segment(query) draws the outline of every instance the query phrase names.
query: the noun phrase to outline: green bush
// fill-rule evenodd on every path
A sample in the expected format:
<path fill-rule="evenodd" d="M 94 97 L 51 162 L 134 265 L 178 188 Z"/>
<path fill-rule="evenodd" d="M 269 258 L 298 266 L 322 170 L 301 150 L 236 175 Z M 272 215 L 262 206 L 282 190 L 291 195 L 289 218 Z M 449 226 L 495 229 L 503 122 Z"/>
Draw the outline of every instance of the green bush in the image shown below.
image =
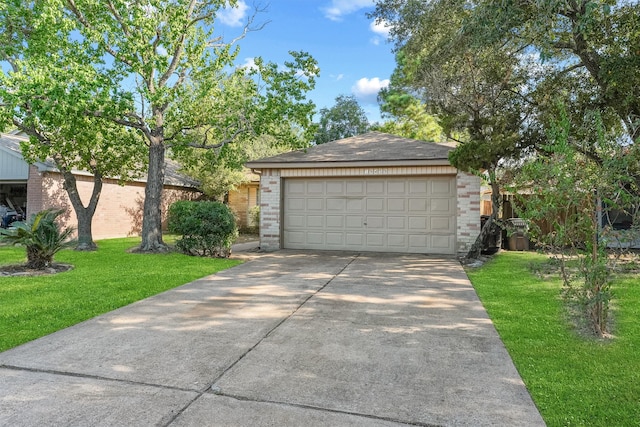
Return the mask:
<path fill-rule="evenodd" d="M 168 227 L 170 232 L 180 235 L 180 237 L 176 242 L 177 249 L 186 254 L 197 256 L 226 257 L 230 256 L 230 249 L 238 234 L 236 223 L 233 213 L 227 206 L 219 202 L 207 201 L 194 202 L 190 201 L 177 201 L 170 206 L 168 216 Z"/>
<path fill-rule="evenodd" d="M 74 231 L 72 228 L 67 228 L 61 229 L 56 222 L 56 218 L 65 210 L 47 209 L 34 214 L 25 222 L 14 222 L 10 228 L 6 230 L 0 229 L 0 240 L 13 245 L 21 245 L 26 248 L 27 258 L 27 267 L 34 269 L 44 269 L 50 266 L 56 253 L 65 248 L 73 246 L 74 242 L 69 240 Z"/>

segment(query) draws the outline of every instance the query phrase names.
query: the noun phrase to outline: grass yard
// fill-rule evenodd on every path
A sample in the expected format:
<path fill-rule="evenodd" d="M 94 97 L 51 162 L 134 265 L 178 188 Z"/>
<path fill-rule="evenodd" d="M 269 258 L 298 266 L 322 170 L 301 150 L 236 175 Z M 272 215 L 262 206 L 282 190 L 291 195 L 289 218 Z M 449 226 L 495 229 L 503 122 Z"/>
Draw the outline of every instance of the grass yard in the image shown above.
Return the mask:
<path fill-rule="evenodd" d="M 137 238 L 102 240 L 98 242 L 99 250 L 95 252 L 76 252 L 72 250 L 65 250 L 56 255 L 55 262 L 73 264 L 74 270 L 54 275 L 33 277 L 0 277 L 0 352 L 10 348 L 131 303 L 239 264 L 238 260 L 190 257 L 178 253 L 160 254 L 134 254 L 125 252 L 140 243 Z M 15 264 L 25 262 L 24 248 L 0 246 L 0 264 Z"/>
<path fill-rule="evenodd" d="M 548 426 L 639 426 L 640 421 L 640 280 L 637 275 L 628 274 L 615 279 L 612 288 L 614 294 L 613 309 L 614 327 L 612 340 L 601 342 L 580 337 L 567 320 L 560 295 L 561 281 L 539 279 L 531 270 L 532 263 L 543 264 L 547 259 L 544 255 L 531 253 L 503 252 L 482 267 L 468 270 L 468 274 L 542 415 Z"/>

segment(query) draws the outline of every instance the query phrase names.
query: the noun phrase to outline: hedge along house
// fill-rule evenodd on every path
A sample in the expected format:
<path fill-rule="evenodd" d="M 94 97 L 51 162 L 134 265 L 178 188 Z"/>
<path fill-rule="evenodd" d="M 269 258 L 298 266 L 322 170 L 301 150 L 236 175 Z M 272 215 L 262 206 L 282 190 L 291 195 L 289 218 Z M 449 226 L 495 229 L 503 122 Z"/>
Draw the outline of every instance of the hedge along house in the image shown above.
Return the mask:
<path fill-rule="evenodd" d="M 63 185 L 64 181 L 52 160 L 47 160 L 30 165 L 22 158 L 20 143 L 28 138 L 22 134 L 14 132 L 7 134 L 0 134 L 0 204 L 11 205 L 23 211 L 27 216 L 46 208 L 61 208 L 66 211 L 61 217 L 66 225 L 76 227 L 77 221 L 75 213 Z M 141 232 L 145 177 L 120 185 L 116 179 L 105 178 L 99 203 L 93 218 L 92 229 L 94 239 L 122 237 L 137 235 Z M 165 183 L 163 193 L 163 219 L 169 205 L 176 200 L 193 199 L 200 197 L 196 182 L 178 173 L 178 164 L 167 161 Z M 93 176 L 85 171 L 72 171 L 76 177 L 78 190 L 83 202 L 88 203 L 93 186 Z"/>
<path fill-rule="evenodd" d="M 459 171 L 448 162 L 448 153 L 453 149 L 448 146 L 408 139 L 377 132 L 365 134 L 246 163 L 248 167 L 261 174 L 261 213 L 260 232 L 261 248 L 267 250 L 290 249 L 338 250 L 458 255 L 466 254 L 480 232 L 480 179 L 473 175 Z"/>

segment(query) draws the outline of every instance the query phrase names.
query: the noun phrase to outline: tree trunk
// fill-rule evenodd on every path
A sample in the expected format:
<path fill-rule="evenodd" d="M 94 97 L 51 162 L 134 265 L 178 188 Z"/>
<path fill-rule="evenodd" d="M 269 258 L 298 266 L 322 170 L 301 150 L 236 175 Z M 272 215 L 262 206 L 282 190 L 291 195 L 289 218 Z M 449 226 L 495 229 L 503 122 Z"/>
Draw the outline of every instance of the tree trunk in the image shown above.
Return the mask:
<path fill-rule="evenodd" d="M 145 197 L 143 211 L 142 236 L 142 241 L 139 250 L 143 252 L 164 252 L 169 249 L 164 243 L 162 237 L 162 217 L 161 206 L 165 169 L 165 146 L 161 136 L 156 136 L 150 141 L 149 154 L 149 161 L 147 182 L 145 188 Z"/>
<path fill-rule="evenodd" d="M 75 249 L 81 251 L 92 251 L 98 248 L 93 240 L 92 231 L 92 221 L 100 196 L 103 183 L 101 174 L 97 171 L 93 171 L 93 178 L 94 184 L 91 197 L 87 207 L 84 206 L 78 192 L 76 178 L 70 171 L 58 165 L 64 177 L 64 188 L 68 195 L 75 212 L 78 224 L 77 231 L 77 244 Z"/>

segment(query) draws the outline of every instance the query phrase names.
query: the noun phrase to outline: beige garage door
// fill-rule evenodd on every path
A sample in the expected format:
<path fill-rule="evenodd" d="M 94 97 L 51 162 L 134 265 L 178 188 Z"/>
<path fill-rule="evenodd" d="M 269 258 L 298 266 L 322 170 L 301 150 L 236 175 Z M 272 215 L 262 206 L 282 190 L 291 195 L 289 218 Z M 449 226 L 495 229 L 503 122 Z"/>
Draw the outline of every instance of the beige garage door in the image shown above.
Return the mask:
<path fill-rule="evenodd" d="M 456 219 L 456 177 L 444 177 L 344 178 L 334 179 L 286 178 L 284 182 L 284 247 L 293 249 L 346 250 L 392 252 L 447 254 L 455 254 Z"/>

